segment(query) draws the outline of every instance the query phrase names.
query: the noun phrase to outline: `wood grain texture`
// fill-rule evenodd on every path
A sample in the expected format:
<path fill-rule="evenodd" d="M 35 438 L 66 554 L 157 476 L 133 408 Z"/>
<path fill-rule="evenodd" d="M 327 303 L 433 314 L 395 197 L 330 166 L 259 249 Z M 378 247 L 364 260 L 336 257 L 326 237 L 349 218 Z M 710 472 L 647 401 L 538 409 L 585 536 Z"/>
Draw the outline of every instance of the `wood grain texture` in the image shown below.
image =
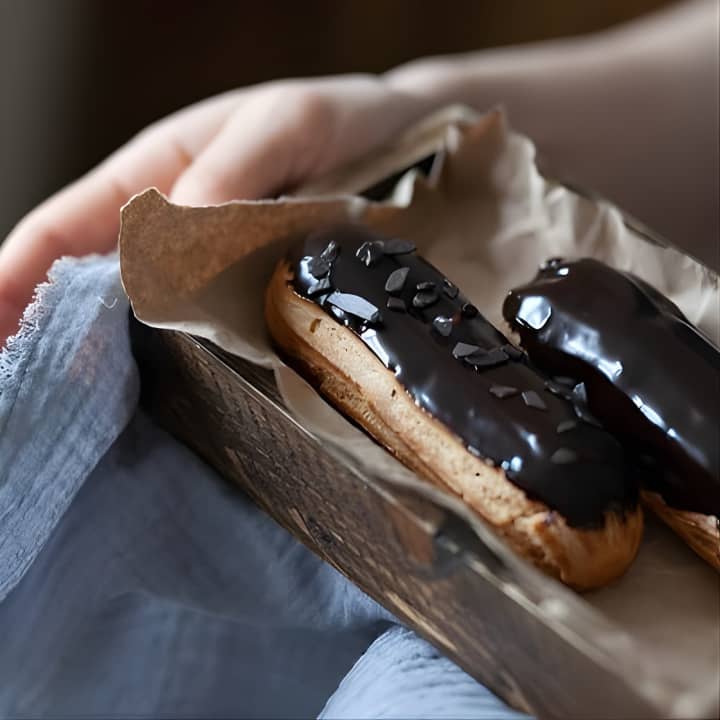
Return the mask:
<path fill-rule="evenodd" d="M 489 553 L 468 530 L 425 500 L 390 488 L 353 470 L 330 455 L 286 413 L 270 372 L 250 365 L 182 333 L 152 330 L 132 321 L 133 346 L 142 376 L 142 405 L 159 424 L 189 446 L 226 478 L 238 484 L 261 507 L 292 534 L 512 706 L 543 717 L 625 717 L 652 718 L 660 715 L 634 692 L 630 680 L 606 672 L 507 596 L 481 569 L 502 573 L 501 561 Z"/>

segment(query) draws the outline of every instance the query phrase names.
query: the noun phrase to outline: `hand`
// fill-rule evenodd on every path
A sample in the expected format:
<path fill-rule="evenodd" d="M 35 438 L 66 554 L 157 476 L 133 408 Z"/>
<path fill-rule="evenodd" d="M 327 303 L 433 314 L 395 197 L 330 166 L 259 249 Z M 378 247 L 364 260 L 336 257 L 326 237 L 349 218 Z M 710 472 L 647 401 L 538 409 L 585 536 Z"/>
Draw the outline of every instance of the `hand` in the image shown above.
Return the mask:
<path fill-rule="evenodd" d="M 347 76 L 307 81 L 279 81 L 221 95 L 180 111 L 146 129 L 88 174 L 45 202 L 20 222 L 0 248 L 0 347 L 16 329 L 21 313 L 54 260 L 63 255 L 77 256 L 108 252 L 115 246 L 119 227 L 119 209 L 133 195 L 152 185 L 176 202 L 191 205 L 215 204 L 235 199 L 257 199 L 289 190 L 301 182 L 316 177 L 390 141 L 393 136 L 430 109 L 429 101 L 388 87 L 381 79 L 368 76 Z"/>

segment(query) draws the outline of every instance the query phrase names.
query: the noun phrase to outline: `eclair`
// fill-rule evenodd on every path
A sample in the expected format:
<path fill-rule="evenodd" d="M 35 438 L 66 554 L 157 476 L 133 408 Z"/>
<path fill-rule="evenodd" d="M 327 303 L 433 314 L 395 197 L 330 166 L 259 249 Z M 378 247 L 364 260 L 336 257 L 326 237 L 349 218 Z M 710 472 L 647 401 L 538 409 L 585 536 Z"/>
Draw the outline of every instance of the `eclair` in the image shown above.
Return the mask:
<path fill-rule="evenodd" d="M 630 273 L 620 272 L 594 259 L 583 259 L 570 262 L 554 259 L 547 262 L 533 281 L 510 292 L 503 305 L 503 316 L 518 334 L 532 361 L 546 372 L 571 378 L 574 388 L 566 392 L 571 397 L 580 387 L 590 413 L 642 460 L 643 500 L 705 560 L 720 571 L 720 350 L 687 320 L 679 308 L 650 285 Z"/>
<path fill-rule="evenodd" d="M 492 326 L 454 284 L 420 256 L 409 239 L 383 236 L 359 224 L 329 227 L 303 237 L 276 267 L 266 293 L 265 311 L 268 330 L 280 354 L 330 402 L 417 474 L 462 498 L 511 547 L 542 570 L 581 591 L 601 586 L 622 575 L 636 554 L 643 530 L 637 487 L 620 442 L 588 420 L 579 400 L 568 400 L 548 390 L 548 378 L 530 365 L 527 355 Z"/>

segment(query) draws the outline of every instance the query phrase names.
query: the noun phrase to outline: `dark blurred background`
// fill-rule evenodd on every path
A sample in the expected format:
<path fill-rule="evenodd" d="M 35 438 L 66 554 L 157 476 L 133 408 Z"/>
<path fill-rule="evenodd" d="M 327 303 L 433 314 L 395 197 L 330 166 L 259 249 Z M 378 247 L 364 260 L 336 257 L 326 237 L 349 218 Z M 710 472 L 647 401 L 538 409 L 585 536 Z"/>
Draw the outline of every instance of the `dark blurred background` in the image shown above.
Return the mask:
<path fill-rule="evenodd" d="M 360 71 L 381 72 L 407 60 L 426 55 L 460 52 L 595 31 L 669 4 L 669 0 L 604 0 L 595 3 L 578 0 L 341 0 L 207 0 L 0 0 L 0 243 L 21 216 L 54 191 L 87 170 L 147 124 L 198 99 L 236 87 L 281 77 Z"/>

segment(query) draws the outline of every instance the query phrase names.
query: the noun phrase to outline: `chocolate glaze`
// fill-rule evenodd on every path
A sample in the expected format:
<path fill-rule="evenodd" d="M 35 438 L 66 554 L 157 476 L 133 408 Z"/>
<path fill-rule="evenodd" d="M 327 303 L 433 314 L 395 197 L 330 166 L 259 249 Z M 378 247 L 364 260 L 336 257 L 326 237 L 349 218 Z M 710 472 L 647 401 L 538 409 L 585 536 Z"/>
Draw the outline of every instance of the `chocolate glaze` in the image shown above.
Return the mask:
<path fill-rule="evenodd" d="M 670 506 L 720 517 L 720 351 L 692 325 L 675 305 L 644 281 L 589 258 L 571 262 L 549 261 L 531 283 L 511 291 L 504 304 L 503 315 L 518 332 L 533 361 L 547 372 L 572 376 L 583 381 L 590 411 L 611 431 L 630 446 L 657 459 L 645 478 Z"/>
<path fill-rule="evenodd" d="M 603 524 L 605 511 L 622 512 L 637 505 L 637 490 L 628 474 L 621 445 L 608 433 L 581 422 L 561 434 L 556 428 L 577 418 L 571 402 L 545 391 L 546 378 L 530 366 L 526 355 L 510 344 L 507 339 L 470 305 L 436 269 L 414 253 L 378 256 L 369 266 L 355 255 L 363 243 L 388 240 L 364 228 L 355 225 L 329 228 L 310 236 L 296 246 L 289 257 L 294 276 L 294 291 L 320 306 L 331 316 L 357 334 L 383 365 L 397 377 L 417 405 L 435 417 L 463 441 L 469 451 L 504 469 L 508 478 L 530 497 L 542 501 L 576 527 L 597 527 Z M 340 247 L 328 276 L 335 291 L 360 296 L 379 309 L 382 317 L 371 323 L 331 305 L 331 295 L 309 297 L 309 291 L 316 282 L 308 267 L 332 240 Z M 385 288 L 389 275 L 403 266 L 409 271 L 402 288 L 390 296 Z M 476 347 L 469 355 L 452 356 L 459 342 Z M 407 312 L 387 310 L 389 299 L 403 300 Z M 453 320 L 450 332 L 433 322 L 439 317 Z M 422 302 L 413 302 L 420 293 Z"/>

